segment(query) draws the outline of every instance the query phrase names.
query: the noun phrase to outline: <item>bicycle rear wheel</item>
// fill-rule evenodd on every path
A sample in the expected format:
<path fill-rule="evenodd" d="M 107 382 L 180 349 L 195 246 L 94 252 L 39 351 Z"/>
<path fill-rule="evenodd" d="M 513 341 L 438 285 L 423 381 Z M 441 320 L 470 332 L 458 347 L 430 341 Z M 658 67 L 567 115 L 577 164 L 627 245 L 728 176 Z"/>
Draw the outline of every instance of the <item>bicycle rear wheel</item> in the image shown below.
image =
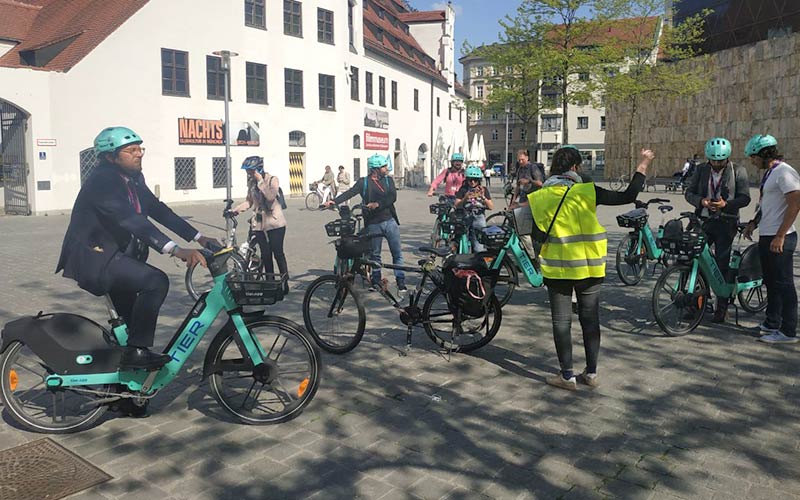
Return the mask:
<path fill-rule="evenodd" d="M 494 291 L 494 293 L 498 300 L 501 307 L 505 306 L 512 296 L 519 282 L 517 266 L 512 261 L 510 257 L 506 253 L 501 264 L 497 281 Z"/>
<path fill-rule="evenodd" d="M 185 275 L 185 285 L 190 296 L 196 301 L 202 294 L 212 289 L 214 284 L 213 277 L 207 268 L 195 264 L 187 268 Z M 237 252 L 230 253 L 230 261 L 232 261 L 233 270 L 240 272 L 247 270 L 251 272 L 257 272 L 259 269 L 251 269 L 252 265 L 245 266 L 244 258 Z M 261 262 L 257 258 L 257 249 L 253 249 L 255 260 L 251 259 L 251 262 Z"/>
<path fill-rule="evenodd" d="M 365 331 L 366 315 L 360 296 L 354 289 L 348 279 L 328 274 L 317 279 L 308 287 L 304 296 L 302 309 L 305 326 L 314 341 L 325 351 L 336 354 L 343 354 L 352 350 L 359 344 Z"/>
<path fill-rule="evenodd" d="M 319 386 L 322 366 L 320 354 L 301 326 L 287 319 L 273 316 L 262 316 L 245 321 L 248 331 L 264 353 L 265 363 L 255 367 L 247 354 L 241 351 L 234 338 L 236 331 L 228 332 L 222 342 L 213 342 L 214 351 L 210 353 L 213 372 L 210 377 L 210 391 L 219 404 L 239 421 L 248 424 L 277 424 L 297 417 L 312 400 Z"/>
<path fill-rule="evenodd" d="M 645 246 L 639 244 L 638 233 L 628 233 L 621 241 L 617 249 L 616 256 L 616 270 L 619 277 L 622 282 L 627 285 L 635 285 L 639 283 L 645 274 L 647 267 L 647 256 Z"/>
<path fill-rule="evenodd" d="M 752 314 L 760 312 L 766 309 L 767 305 L 767 297 L 765 284 L 764 286 L 763 282 L 760 286 L 740 291 L 738 294 L 738 301 L 744 310 Z"/>
<path fill-rule="evenodd" d="M 319 206 L 321 205 L 322 201 L 320 197 L 316 192 L 312 192 L 307 195 L 305 199 L 305 205 L 308 210 L 319 210 Z"/>
<path fill-rule="evenodd" d="M 493 339 L 499 330 L 502 320 L 502 309 L 497 298 L 494 294 L 485 309 L 485 314 L 478 318 L 463 318 L 459 321 L 451 310 L 445 294 L 437 288 L 429 295 L 424 304 L 422 314 L 424 330 L 432 341 L 442 348 L 455 352 L 470 352 L 486 345 Z"/>
<path fill-rule="evenodd" d="M 107 404 L 98 404 L 97 400 L 113 396 L 111 385 L 102 385 L 56 388 L 47 387 L 46 378 L 54 373 L 33 351 L 21 342 L 15 341 L 8 346 L 0 361 L 0 397 L 8 413 L 14 420 L 27 429 L 34 432 L 58 434 L 72 433 L 84 430 L 94 424 L 108 409 Z"/>
<path fill-rule="evenodd" d="M 664 332 L 672 336 L 679 336 L 687 334 L 694 330 L 702 320 L 705 310 L 708 289 L 705 279 L 699 272 L 696 277 L 694 289 L 690 291 L 688 286 L 691 273 L 691 267 L 683 265 L 678 265 L 666 269 L 658 279 L 652 294 L 652 306 L 655 319 Z"/>

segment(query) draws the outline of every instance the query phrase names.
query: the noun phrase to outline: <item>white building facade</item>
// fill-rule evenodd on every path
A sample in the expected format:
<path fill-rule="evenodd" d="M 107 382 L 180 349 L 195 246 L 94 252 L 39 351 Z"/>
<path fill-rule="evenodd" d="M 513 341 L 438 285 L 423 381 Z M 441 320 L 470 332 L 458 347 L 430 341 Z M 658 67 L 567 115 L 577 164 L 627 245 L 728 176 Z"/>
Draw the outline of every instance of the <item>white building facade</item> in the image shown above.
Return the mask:
<path fill-rule="evenodd" d="M 305 193 L 309 183 L 322 177 L 325 165 L 342 166 L 354 177 L 366 174 L 366 158 L 377 152 L 392 157 L 399 185 L 416 169 L 420 182 L 442 163 L 431 154 L 438 137 L 465 136 L 467 121 L 462 99 L 468 97 L 456 91 L 452 38 L 455 16 L 451 10 L 412 14 L 395 0 L 132 0 L 124 12 L 114 12 L 120 2 L 107 2 L 101 13 L 79 12 L 98 2 L 75 0 L 69 4 L 84 19 L 76 36 L 38 22 L 55 3 L 0 0 L 0 15 L 18 16 L 15 27 L 27 21 L 43 40 L 24 38 L 23 30 L 0 25 L 0 102 L 6 212 L 41 213 L 70 209 L 82 183 L 95 164 L 91 142 L 102 128 L 118 124 L 133 128 L 145 141 L 144 173 L 149 186 L 167 203 L 223 199 L 226 195 L 223 127 L 225 77 L 214 51 L 227 50 L 239 54 L 230 61 L 230 117 L 233 196 L 240 198 L 246 193 L 245 176 L 238 167 L 246 156 L 263 155 L 268 172 L 278 177 L 287 196 Z M 432 33 L 442 33 L 417 43 L 403 19 L 410 16 Z M 102 36 L 101 24 L 116 17 L 122 19 L 101 41 L 80 38 Z"/>

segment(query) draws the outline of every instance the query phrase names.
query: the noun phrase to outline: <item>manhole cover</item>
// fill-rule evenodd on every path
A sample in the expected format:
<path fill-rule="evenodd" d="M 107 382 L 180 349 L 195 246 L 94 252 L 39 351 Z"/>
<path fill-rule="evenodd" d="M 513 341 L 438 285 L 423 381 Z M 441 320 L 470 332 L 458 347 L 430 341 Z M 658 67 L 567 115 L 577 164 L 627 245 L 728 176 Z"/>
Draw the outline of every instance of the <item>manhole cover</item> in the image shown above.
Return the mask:
<path fill-rule="evenodd" d="M 16 447 L 0 451 L 0 500 L 38 500 L 43 499 L 56 500 L 81 491 L 111 479 L 111 476 L 49 439 L 45 438 Z"/>

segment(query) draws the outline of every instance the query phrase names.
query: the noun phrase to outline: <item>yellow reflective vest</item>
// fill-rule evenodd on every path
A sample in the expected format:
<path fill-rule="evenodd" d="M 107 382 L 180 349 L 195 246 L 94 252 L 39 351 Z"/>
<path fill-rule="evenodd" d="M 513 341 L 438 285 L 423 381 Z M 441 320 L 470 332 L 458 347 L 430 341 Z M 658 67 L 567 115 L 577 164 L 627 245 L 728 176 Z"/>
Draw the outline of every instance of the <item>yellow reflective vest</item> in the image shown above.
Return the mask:
<path fill-rule="evenodd" d="M 575 183 L 569 191 L 554 223 L 547 242 L 543 246 L 540 253 L 540 261 L 543 277 L 551 279 L 579 280 L 588 278 L 605 276 L 605 260 L 607 253 L 607 235 L 603 226 L 599 223 L 596 212 L 596 195 L 594 183 Z M 535 223 L 542 231 L 546 232 L 568 186 L 558 185 L 545 187 L 532 193 L 528 197 Z"/>

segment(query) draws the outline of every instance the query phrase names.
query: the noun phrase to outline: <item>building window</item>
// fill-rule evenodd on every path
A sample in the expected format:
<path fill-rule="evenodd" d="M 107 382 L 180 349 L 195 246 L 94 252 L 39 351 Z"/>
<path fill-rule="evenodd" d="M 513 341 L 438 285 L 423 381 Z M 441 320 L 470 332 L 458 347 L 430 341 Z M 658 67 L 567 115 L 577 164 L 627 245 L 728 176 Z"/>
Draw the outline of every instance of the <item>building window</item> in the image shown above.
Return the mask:
<path fill-rule="evenodd" d="M 302 37 L 302 6 L 301 2 L 294 0 L 284 0 L 284 33 L 287 35 Z"/>
<path fill-rule="evenodd" d="M 480 121 L 483 119 L 483 115 L 482 111 L 477 111 L 475 115 L 475 119 L 476 121 Z"/>
<path fill-rule="evenodd" d="M 245 25 L 251 27 L 266 29 L 265 18 L 265 0 L 245 0 L 244 4 L 245 18 Z"/>
<path fill-rule="evenodd" d="M 459 109 L 459 123 L 462 123 L 463 117 L 463 110 L 461 109 Z"/>
<path fill-rule="evenodd" d="M 387 106 L 386 105 L 386 97 L 385 78 L 383 77 L 379 77 L 379 105 L 383 107 Z"/>
<path fill-rule="evenodd" d="M 585 117 L 578 117 L 578 121 L 577 126 L 578 129 L 588 129 L 588 117 L 583 116 Z"/>
<path fill-rule="evenodd" d="M 491 118 L 493 120 L 498 120 L 499 116 L 497 113 L 492 113 Z"/>
<path fill-rule="evenodd" d="M 542 116 L 542 131 L 561 131 L 561 116 Z"/>
<path fill-rule="evenodd" d="M 543 91 L 542 95 L 542 99 L 547 106 L 556 106 L 556 107 L 560 104 L 561 96 L 560 92 L 554 91 Z"/>
<path fill-rule="evenodd" d="M 589 102 L 588 98 L 581 98 L 577 100 L 577 105 L 580 106 L 588 106 Z"/>
<path fill-rule="evenodd" d="M 520 140 L 525 142 L 527 134 L 527 130 L 524 128 L 523 127 L 520 131 Z"/>
<path fill-rule="evenodd" d="M 436 102 L 436 113 L 437 117 L 440 116 L 440 99 L 441 98 L 437 97 Z"/>
<path fill-rule="evenodd" d="M 350 83 L 351 89 L 351 99 L 355 101 L 359 101 L 359 70 L 357 67 L 351 66 L 351 79 Z"/>
<path fill-rule="evenodd" d="M 452 103 L 448 103 L 448 119 L 451 120 L 452 120 Z"/>
<path fill-rule="evenodd" d="M 318 8 L 318 41 L 323 43 L 334 44 L 334 12 L 327 10 Z"/>
<path fill-rule="evenodd" d="M 303 107 L 303 71 L 285 68 L 285 105 L 291 107 Z"/>
<path fill-rule="evenodd" d="M 355 51 L 355 46 L 354 39 L 355 41 L 354 25 L 354 0 L 348 0 L 348 17 L 349 39 L 349 43 L 352 50 Z"/>
<path fill-rule="evenodd" d="M 482 85 L 476 85 L 476 98 L 481 99 L 484 97 L 484 86 Z"/>
<path fill-rule="evenodd" d="M 227 186 L 227 166 L 225 157 L 214 157 L 212 160 L 212 184 L 213 188 L 223 188 Z"/>
<path fill-rule="evenodd" d="M 578 77 L 579 81 L 588 81 L 589 79 L 589 73 L 579 73 Z"/>
<path fill-rule="evenodd" d="M 508 141 L 512 141 L 513 139 L 513 133 L 514 129 L 513 128 L 509 128 L 508 131 Z"/>
<path fill-rule="evenodd" d="M 355 134 L 353 137 L 353 149 L 360 149 L 361 146 L 360 145 L 361 139 L 359 134 Z"/>
<path fill-rule="evenodd" d="M 188 52 L 161 48 L 162 78 L 162 94 L 166 95 L 189 96 L 188 69 Z"/>
<path fill-rule="evenodd" d="M 207 95 L 208 99 L 220 100 L 224 99 L 226 73 L 221 67 L 221 58 L 214 56 L 206 56 L 207 68 Z M 229 100 L 231 99 L 230 90 L 229 88 Z"/>
<path fill-rule="evenodd" d="M 495 141 L 499 140 L 499 131 L 496 129 L 494 129 L 491 136 L 493 141 Z"/>
<path fill-rule="evenodd" d="M 335 76 L 329 75 L 319 74 L 319 105 L 321 110 L 335 110 Z"/>
<path fill-rule="evenodd" d="M 370 72 L 365 72 L 365 79 L 366 99 L 367 104 L 373 104 L 373 74 Z"/>
<path fill-rule="evenodd" d="M 418 89 L 414 89 L 413 100 L 413 106 L 415 111 L 419 111 L 419 93 Z"/>
<path fill-rule="evenodd" d="M 476 69 L 476 76 L 481 77 L 485 76 L 484 75 L 484 67 L 482 66 L 478 66 Z"/>
<path fill-rule="evenodd" d="M 600 130 L 605 130 L 606 126 L 606 118 L 605 116 L 601 116 L 600 119 Z"/>
<path fill-rule="evenodd" d="M 303 131 L 295 130 L 289 133 L 289 147 L 306 147 L 306 135 Z"/>
<path fill-rule="evenodd" d="M 80 181 L 81 187 L 85 182 L 91 173 L 99 163 L 99 161 L 95 147 L 93 147 L 82 150 L 79 154 L 80 176 Z M 0 172 L 2 172 L 1 167 Z"/>
<path fill-rule="evenodd" d="M 397 110 L 398 108 L 398 84 L 396 81 L 392 81 L 391 84 L 391 108 Z"/>
<path fill-rule="evenodd" d="M 250 62 L 246 62 L 246 98 L 248 103 L 255 103 L 268 104 L 267 95 L 266 65 Z"/>
<path fill-rule="evenodd" d="M 174 170 L 175 190 L 185 190 L 196 189 L 196 178 L 195 157 L 174 157 Z"/>

